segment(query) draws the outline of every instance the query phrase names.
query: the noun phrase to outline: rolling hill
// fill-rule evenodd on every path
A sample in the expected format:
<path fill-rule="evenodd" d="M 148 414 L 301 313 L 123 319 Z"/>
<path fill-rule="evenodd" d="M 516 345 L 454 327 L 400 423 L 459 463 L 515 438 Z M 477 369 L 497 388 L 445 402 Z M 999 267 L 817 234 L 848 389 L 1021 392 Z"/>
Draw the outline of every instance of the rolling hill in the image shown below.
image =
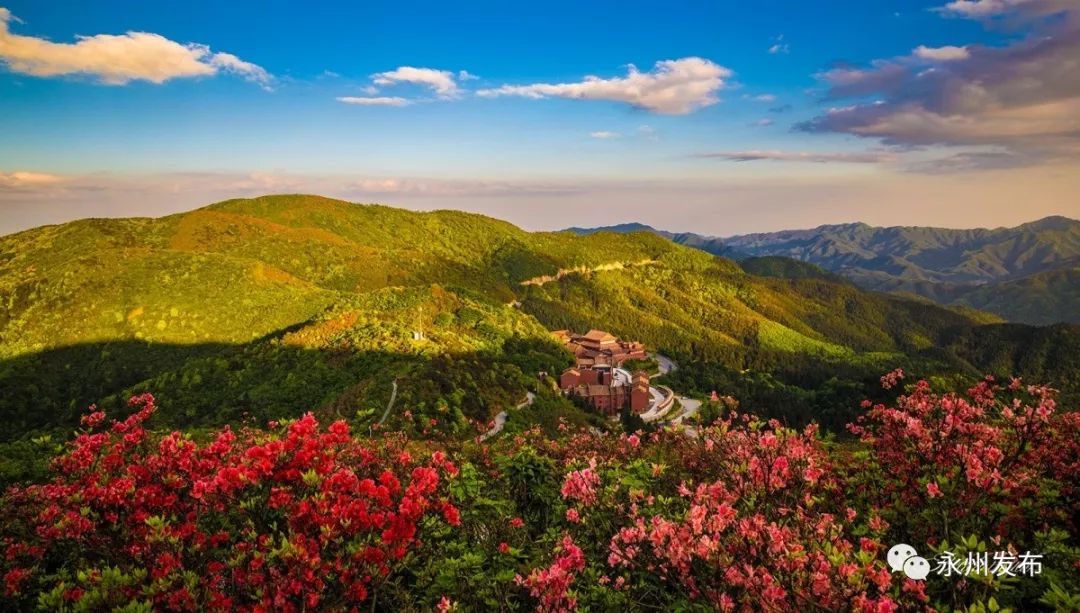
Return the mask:
<path fill-rule="evenodd" d="M 682 377 L 713 373 L 684 382 L 690 392 L 753 376 L 746 393 L 765 412 L 804 422 L 822 409 L 850 410 L 851 397 L 823 399 L 812 390 L 839 377 L 852 385 L 849 396 L 886 369 L 901 365 L 941 377 L 975 376 L 989 366 L 1050 381 L 1070 393 L 1079 388 L 1076 350 L 1067 342 L 1047 344 L 1035 358 L 1018 359 L 1027 344 L 1042 340 L 1040 329 L 1019 326 L 989 346 L 972 342 L 977 332 L 998 319 L 970 309 L 947 309 L 918 300 L 868 292 L 810 269 L 762 263 L 764 276 L 752 275 L 735 263 L 648 233 L 530 233 L 496 219 L 453 211 L 418 212 L 297 195 L 226 201 L 190 212 L 154 219 L 83 220 L 0 237 L 0 415 L 8 425 L 0 439 L 73 426 L 89 403 L 118 409 L 127 394 L 150 389 L 160 398 L 160 424 L 200 426 L 294 415 L 313 409 L 372 425 L 396 388 L 398 404 L 391 425 L 460 434 L 521 399 L 540 371 L 558 372 L 569 358 L 545 330 L 600 327 L 641 341 L 680 360 Z M 1075 328 L 1054 332 L 1066 340 L 1078 336 Z"/>
<path fill-rule="evenodd" d="M 875 227 L 860 223 L 821 226 L 812 229 L 753 234 L 722 238 L 659 231 L 636 223 L 612 227 L 616 231 L 649 231 L 678 243 L 739 260 L 761 256 L 784 257 L 816 265 L 847 278 L 865 288 L 880 291 L 913 293 L 946 304 L 964 305 L 987 310 L 1012 321 L 1042 325 L 1060 322 L 1080 323 L 1080 288 L 1075 271 L 1080 262 L 1080 221 L 1058 216 L 1050 217 L 1011 228 L 961 230 L 925 227 Z M 574 232 L 581 234 L 596 230 L 575 228 Z"/>

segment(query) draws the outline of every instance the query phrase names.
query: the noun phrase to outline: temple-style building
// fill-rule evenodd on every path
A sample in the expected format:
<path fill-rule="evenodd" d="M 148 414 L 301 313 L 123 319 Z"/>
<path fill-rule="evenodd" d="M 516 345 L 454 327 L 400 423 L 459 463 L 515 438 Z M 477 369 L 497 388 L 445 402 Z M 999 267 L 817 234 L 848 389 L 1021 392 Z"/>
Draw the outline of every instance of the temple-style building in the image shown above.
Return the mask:
<path fill-rule="evenodd" d="M 634 342 L 625 342 L 606 332 L 599 330 L 590 330 L 586 335 L 576 335 L 564 329 L 553 333 L 575 356 L 576 366 L 563 371 L 559 380 L 560 387 L 566 394 L 582 398 L 592 407 L 607 415 L 615 415 L 628 406 L 635 414 L 648 411 L 651 399 L 649 376 L 640 370 L 628 376 L 620 367 L 629 359 L 644 359 L 646 355 L 643 344 Z"/>
<path fill-rule="evenodd" d="M 584 335 L 575 334 L 567 330 L 558 330 L 553 333 L 575 356 L 578 367 L 604 365 L 619 367 L 626 361 L 630 359 L 645 359 L 646 353 L 642 343 L 622 341 L 615 336 L 605 331 L 593 329 Z"/>

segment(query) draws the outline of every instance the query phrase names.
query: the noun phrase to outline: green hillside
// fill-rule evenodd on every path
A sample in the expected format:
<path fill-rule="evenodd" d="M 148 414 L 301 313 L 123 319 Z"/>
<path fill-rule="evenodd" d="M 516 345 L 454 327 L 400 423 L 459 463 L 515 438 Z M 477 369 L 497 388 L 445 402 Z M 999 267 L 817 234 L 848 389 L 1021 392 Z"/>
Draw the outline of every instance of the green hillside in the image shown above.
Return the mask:
<path fill-rule="evenodd" d="M 901 286 L 903 290 L 928 297 L 940 303 L 969 306 L 973 308 L 999 314 L 1009 321 L 1025 322 L 1037 325 L 1048 325 L 1063 321 L 1080 323 L 1080 266 L 1036 273 L 1019 279 L 979 284 L 936 284 L 927 282 Z"/>
<path fill-rule="evenodd" d="M 839 376 L 856 386 L 899 364 L 944 376 L 1009 365 L 986 348 L 953 341 L 990 320 L 982 313 L 948 310 L 918 301 L 865 292 L 848 283 L 809 275 L 753 276 L 732 262 L 648 233 L 530 233 L 493 218 L 451 211 L 418 212 L 297 195 L 226 201 L 187 213 L 156 219 L 84 220 L 0 237 L 0 415 L 8 425 L 0 439 L 72 425 L 90 402 L 113 407 L 133 391 L 152 390 L 165 408 L 155 419 L 170 425 L 213 425 L 247 419 L 264 420 L 315 409 L 370 425 L 379 419 L 397 384 L 396 409 L 389 413 L 388 426 L 469 434 L 469 420 L 482 424 L 535 388 L 537 371 L 558 372 L 570 359 L 548 336 L 546 329 L 599 327 L 644 342 L 688 365 L 679 376 L 707 373 L 685 384 L 704 391 L 748 370 L 769 372 L 769 379 L 756 379 L 764 412 L 805 420 L 820 406 L 812 401 L 802 413 L 784 413 L 805 392 Z M 1035 332 L 1022 326 L 997 341 L 1006 353 Z M 1045 373 L 1044 364 L 1017 363 L 1010 366 Z M 1077 361 L 1072 354 L 1059 363 L 1061 369 Z"/>
<path fill-rule="evenodd" d="M 1080 323 L 1080 280 L 1075 272 L 1080 261 L 1080 221 L 1062 217 L 1050 217 L 1011 228 L 965 230 L 914 226 L 876 227 L 861 223 L 826 225 L 811 229 L 752 234 L 720 238 L 688 233 L 675 234 L 632 223 L 609 228 L 617 232 L 646 231 L 713 254 L 738 259 L 750 273 L 768 276 L 813 276 L 811 270 L 798 268 L 800 263 L 816 266 L 849 279 L 867 289 L 919 295 L 947 305 L 961 305 L 989 311 L 1011 321 L 1040 325 L 1062 322 Z M 575 233 L 588 234 L 604 230 L 573 228 Z"/>
<path fill-rule="evenodd" d="M 739 260 L 740 267 L 749 274 L 758 276 L 784 278 L 789 279 L 816 278 L 839 282 L 844 282 L 844 277 L 831 273 L 817 265 L 789 258 L 774 256 L 759 256 L 746 258 Z"/>

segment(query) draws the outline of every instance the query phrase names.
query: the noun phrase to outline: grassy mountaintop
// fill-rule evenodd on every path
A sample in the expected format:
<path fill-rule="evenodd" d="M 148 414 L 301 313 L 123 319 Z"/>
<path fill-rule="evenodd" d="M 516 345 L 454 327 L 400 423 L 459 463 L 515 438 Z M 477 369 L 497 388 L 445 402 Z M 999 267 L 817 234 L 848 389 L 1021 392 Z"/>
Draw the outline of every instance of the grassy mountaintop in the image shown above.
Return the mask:
<path fill-rule="evenodd" d="M 749 369 L 775 371 L 787 379 L 761 383 L 781 387 L 812 385 L 843 370 L 853 377 L 868 377 L 905 360 L 940 373 L 973 373 L 979 370 L 956 339 L 995 319 L 972 310 L 950 310 L 922 302 L 863 291 L 851 285 L 813 275 L 752 276 L 733 262 L 647 233 L 530 233 L 493 218 L 451 211 L 420 212 L 296 195 L 228 201 L 160 219 L 83 220 L 0 237 L 0 387 L 0 415 L 16 426 L 8 435 L 71 423 L 88 403 L 116 404 L 127 393 L 151 388 L 162 400 L 161 420 L 182 424 L 218 424 L 250 415 L 261 420 L 314 408 L 371 422 L 387 401 L 395 380 L 417 427 L 432 417 L 448 430 L 462 430 L 467 418 L 481 421 L 521 399 L 539 370 L 558 370 L 568 357 L 550 341 L 545 329 L 599 327 L 640 340 L 688 364 L 697 362 L 735 373 Z M 1039 361 L 1025 367 L 1053 383 L 1058 371 Z M 1014 346 L 1026 342 L 1023 329 L 1001 340 Z M 1057 358 L 1054 368 L 1064 369 L 1070 360 Z"/>

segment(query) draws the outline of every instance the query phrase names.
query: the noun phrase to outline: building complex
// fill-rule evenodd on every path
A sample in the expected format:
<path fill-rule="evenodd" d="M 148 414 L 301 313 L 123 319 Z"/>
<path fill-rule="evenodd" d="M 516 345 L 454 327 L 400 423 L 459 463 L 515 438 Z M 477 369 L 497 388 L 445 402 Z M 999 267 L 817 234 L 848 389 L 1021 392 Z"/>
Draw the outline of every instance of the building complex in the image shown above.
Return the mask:
<path fill-rule="evenodd" d="M 610 333 L 594 329 L 583 335 L 575 334 L 567 330 L 559 330 L 552 333 L 575 355 L 575 365 L 567 369 L 560 375 L 559 384 L 564 393 L 583 399 L 588 404 L 606 415 L 615 415 L 628 407 L 633 413 L 642 413 L 648 410 L 652 398 L 648 374 L 640 370 L 631 374 L 622 368 L 625 362 L 632 359 L 646 359 L 646 351 L 641 343 L 623 341 Z"/>

